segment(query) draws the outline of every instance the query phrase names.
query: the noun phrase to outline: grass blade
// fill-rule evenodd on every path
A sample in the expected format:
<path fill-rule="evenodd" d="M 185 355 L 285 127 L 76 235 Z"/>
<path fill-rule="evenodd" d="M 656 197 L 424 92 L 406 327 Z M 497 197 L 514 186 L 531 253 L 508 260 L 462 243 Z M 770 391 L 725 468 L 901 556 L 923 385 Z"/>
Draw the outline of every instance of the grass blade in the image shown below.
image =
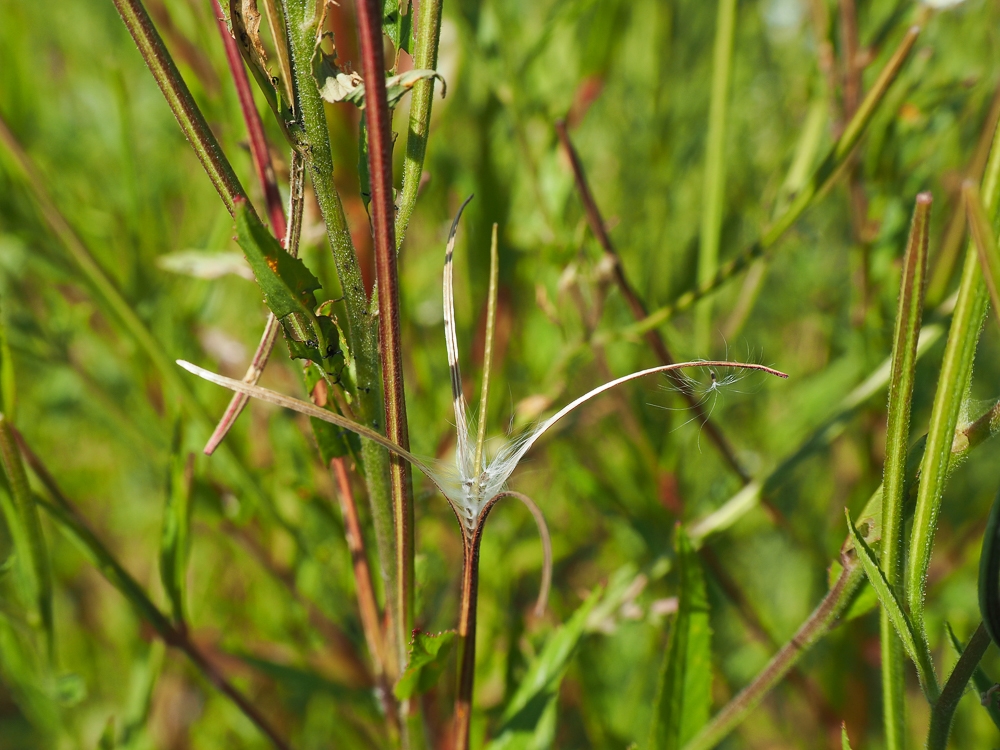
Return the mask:
<path fill-rule="evenodd" d="M 929 222 L 932 197 L 928 192 L 917 196 L 904 259 L 891 362 L 885 459 L 883 481 L 880 563 L 890 588 L 898 594 L 902 580 L 903 538 L 903 506 L 911 407 L 927 270 Z M 893 750 L 904 747 L 905 725 L 905 690 L 902 655 L 888 612 L 884 607 L 880 613 L 880 628 L 882 659 L 883 712 L 887 747 Z"/>
<path fill-rule="evenodd" d="M 192 454 L 184 458 L 180 444 L 180 430 L 178 429 L 175 437 L 168 475 L 167 489 L 160 549 L 160 577 L 169 602 L 173 621 L 182 627 L 186 621 L 185 610 L 187 567 L 189 549 L 191 488 L 194 467 Z"/>
<path fill-rule="evenodd" d="M 875 590 L 883 609 L 887 614 L 907 654 L 916 666 L 920 683 L 925 695 L 931 703 L 937 700 L 939 691 L 929 650 L 925 640 L 914 629 L 909 619 L 903 610 L 899 600 L 882 571 L 872 550 L 858 532 L 847 512 L 848 531 L 853 542 L 855 551 L 867 577 Z"/>
<path fill-rule="evenodd" d="M 983 700 L 981 696 L 998 684 L 984 672 L 981 666 L 978 664 L 972 675 L 972 680 L 982 702 L 995 726 L 1000 730 L 1000 709 L 994 700 Z M 965 648 L 958 639 L 950 625 L 946 622 L 949 638 L 957 654 L 961 657 Z"/>
<path fill-rule="evenodd" d="M 655 750 L 678 750 L 699 731 L 707 721 L 711 705 L 711 629 L 709 621 L 709 606 L 704 577 L 691 543 L 682 529 L 678 526 L 676 546 L 680 583 L 678 611 L 670 638 L 670 643 L 663 664 L 653 715 L 649 746 Z"/>

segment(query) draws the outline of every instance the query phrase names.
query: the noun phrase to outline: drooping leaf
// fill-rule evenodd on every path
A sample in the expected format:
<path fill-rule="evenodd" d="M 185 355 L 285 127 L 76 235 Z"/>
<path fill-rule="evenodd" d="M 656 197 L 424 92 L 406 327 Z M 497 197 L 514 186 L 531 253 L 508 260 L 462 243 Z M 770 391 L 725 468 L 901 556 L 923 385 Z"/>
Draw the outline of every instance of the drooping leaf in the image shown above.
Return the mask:
<path fill-rule="evenodd" d="M 513 697 L 504 712 L 502 724 L 494 740 L 487 746 L 489 750 L 531 750 L 551 747 L 554 739 L 556 700 L 560 684 L 571 659 L 585 632 L 588 618 L 600 600 L 603 592 L 599 589 L 593 592 L 566 623 L 558 628 L 550 635 L 538 657 L 532 662 Z"/>
<path fill-rule="evenodd" d="M 938 696 L 938 687 L 928 647 L 922 636 L 915 632 L 895 592 L 886 579 L 871 548 L 860 535 L 848 513 L 846 513 L 849 533 L 854 544 L 854 550 L 860 561 L 865 574 L 875 590 L 879 600 L 893 625 L 907 654 L 916 666 L 921 686 L 928 698 L 933 701 Z"/>
<path fill-rule="evenodd" d="M 185 622 L 185 604 L 186 576 L 189 544 L 191 471 L 193 466 L 192 455 L 186 461 L 181 450 L 181 432 L 178 424 L 175 433 L 168 477 L 160 550 L 160 577 L 169 602 L 172 616 L 175 622 Z"/>
<path fill-rule="evenodd" d="M 393 691 L 398 699 L 405 700 L 427 691 L 436 685 L 446 665 L 457 634 L 454 630 L 433 634 L 416 631 L 410 645 L 407 669 L 397 683 Z"/>
<path fill-rule="evenodd" d="M 336 57 L 324 55 L 322 61 L 316 65 L 315 74 L 322 98 L 330 103 L 347 102 L 354 104 L 359 108 L 363 109 L 365 105 L 365 85 L 361 76 L 354 72 L 345 71 L 336 65 Z M 398 75 L 387 77 L 385 82 L 387 101 L 390 108 L 394 107 L 402 98 L 418 81 L 434 78 L 442 82 L 442 97 L 446 92 L 446 84 L 442 76 L 434 70 L 410 70 Z"/>
<path fill-rule="evenodd" d="M 711 705 L 711 630 L 709 620 L 709 608 L 704 577 L 694 550 L 684 531 L 678 527 L 676 544 L 678 573 L 680 581 L 678 609 L 662 669 L 653 715 L 649 746 L 658 750 L 678 750 L 707 722 Z"/>

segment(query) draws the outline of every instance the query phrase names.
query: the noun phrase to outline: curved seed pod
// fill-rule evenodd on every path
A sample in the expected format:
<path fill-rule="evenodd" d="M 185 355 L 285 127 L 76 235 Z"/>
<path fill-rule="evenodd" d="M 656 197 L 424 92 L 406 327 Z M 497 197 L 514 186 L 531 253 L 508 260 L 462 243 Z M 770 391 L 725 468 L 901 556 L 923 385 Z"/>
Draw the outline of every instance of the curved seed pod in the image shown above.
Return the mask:
<path fill-rule="evenodd" d="M 984 535 L 980 561 L 978 587 L 981 616 L 988 633 L 995 643 L 1000 643 L 1000 570 L 1000 491 L 998 491 L 993 503 Z"/>

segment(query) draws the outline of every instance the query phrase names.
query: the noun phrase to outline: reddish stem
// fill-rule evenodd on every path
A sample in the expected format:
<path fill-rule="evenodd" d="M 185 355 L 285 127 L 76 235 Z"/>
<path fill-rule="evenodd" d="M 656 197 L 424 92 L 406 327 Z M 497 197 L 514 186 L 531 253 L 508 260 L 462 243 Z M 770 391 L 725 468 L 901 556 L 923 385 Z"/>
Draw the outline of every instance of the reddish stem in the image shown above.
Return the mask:
<path fill-rule="evenodd" d="M 381 20 L 383 4 L 376 0 L 359 0 L 356 5 L 363 76 L 366 88 L 365 115 L 369 141 L 369 169 L 371 177 L 372 210 L 379 312 L 378 321 L 384 395 L 386 436 L 404 448 L 409 448 L 402 366 L 402 351 L 399 315 L 399 285 L 395 246 L 391 148 L 391 115 L 386 98 Z M 393 454 L 390 458 L 390 484 L 393 500 L 396 541 L 397 591 L 393 592 L 396 644 L 401 670 L 405 665 L 405 643 L 412 618 L 413 542 L 412 488 L 409 464 Z"/>
<path fill-rule="evenodd" d="M 224 43 L 228 65 L 232 74 L 244 120 L 247 128 L 252 159 L 258 179 L 262 187 L 274 234 L 283 245 L 287 229 L 284 211 L 261 119 L 253 100 L 253 95 L 243 61 L 235 40 L 226 24 L 224 15 L 218 0 L 212 0 L 219 31 Z"/>

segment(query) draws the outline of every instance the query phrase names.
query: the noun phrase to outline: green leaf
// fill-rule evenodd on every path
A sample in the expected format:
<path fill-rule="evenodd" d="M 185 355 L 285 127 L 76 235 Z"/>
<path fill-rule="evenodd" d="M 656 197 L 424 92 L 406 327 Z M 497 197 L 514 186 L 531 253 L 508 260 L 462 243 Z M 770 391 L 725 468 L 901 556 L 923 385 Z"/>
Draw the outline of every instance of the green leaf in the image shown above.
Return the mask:
<path fill-rule="evenodd" d="M 371 179 L 369 165 L 369 146 L 366 120 L 362 117 L 359 128 L 358 155 L 358 170 L 360 190 L 360 195 L 364 204 L 366 212 L 370 215 L 371 193 Z"/>
<path fill-rule="evenodd" d="M 86 683 L 81 675 L 74 673 L 66 673 L 59 676 L 56 681 L 55 688 L 55 695 L 59 704 L 66 708 L 71 707 L 81 704 L 86 698 L 88 693 Z"/>
<path fill-rule="evenodd" d="M 860 535 L 845 508 L 849 533 L 859 560 L 881 603 L 901 640 L 904 650 L 916 666 L 921 686 L 928 699 L 933 702 L 938 697 L 939 691 L 928 646 L 922 638 L 916 634 L 894 591 L 886 579 L 871 548 Z"/>
<path fill-rule="evenodd" d="M 410 0 L 384 0 L 382 24 L 383 32 L 388 36 L 397 52 L 401 49 L 410 52 L 412 27 L 412 9 Z"/>
<path fill-rule="evenodd" d="M 846 729 L 846 723 L 842 723 L 842 731 L 841 740 L 842 750 L 851 750 L 851 747 L 848 735 Z"/>
<path fill-rule="evenodd" d="M 513 697 L 504 712 L 502 725 L 495 738 L 488 746 L 488 750 L 506 750 L 544 748 L 551 747 L 554 739 L 556 700 L 560 684 L 571 659 L 585 632 L 588 618 L 601 599 L 602 590 L 594 591 L 566 623 L 558 628 L 550 635 L 538 657 L 532 662 Z"/>
<path fill-rule="evenodd" d="M 363 110 L 365 104 L 365 85 L 361 76 L 353 72 L 346 72 L 336 65 L 336 57 L 323 55 L 323 59 L 316 67 L 315 73 L 322 98 L 330 103 L 347 102 L 352 103 Z M 398 75 L 387 77 L 385 82 L 388 107 L 393 108 L 418 81 L 434 78 L 442 82 L 442 97 L 446 91 L 446 85 L 442 76 L 434 70 L 411 70 Z"/>
<path fill-rule="evenodd" d="M 457 634 L 454 630 L 435 634 L 431 634 L 415 631 L 410 644 L 408 663 L 406 670 L 395 686 L 394 693 L 398 699 L 405 700 L 427 691 L 436 685 L 446 665 Z"/>
<path fill-rule="evenodd" d="M 649 746 L 659 750 L 678 750 L 708 721 L 711 704 L 711 630 L 709 620 L 709 608 L 704 577 L 691 543 L 682 529 L 678 527 L 676 536 L 677 560 L 680 583 L 678 610 L 662 669 L 653 715 Z"/>
<path fill-rule="evenodd" d="M 320 283 L 303 262 L 287 253 L 244 201 L 237 201 L 235 217 L 238 239 L 264 296 L 265 303 L 281 324 L 291 357 L 310 360 L 318 364 L 336 379 L 344 363 L 343 353 L 339 346 L 339 335 L 334 321 L 329 316 L 317 316 L 315 291 L 321 288 Z"/>
<path fill-rule="evenodd" d="M 9 419 L 14 420 L 16 413 L 16 386 L 14 374 L 13 362 L 10 350 L 2 308 L 0 308 L 0 409 Z"/>
<path fill-rule="evenodd" d="M 185 622 L 185 604 L 186 576 L 189 546 L 191 473 L 193 466 L 193 454 L 186 459 L 181 449 L 181 432 L 179 423 L 175 430 L 167 487 L 160 551 L 160 577 L 169 602 L 173 620 L 178 623 Z"/>

